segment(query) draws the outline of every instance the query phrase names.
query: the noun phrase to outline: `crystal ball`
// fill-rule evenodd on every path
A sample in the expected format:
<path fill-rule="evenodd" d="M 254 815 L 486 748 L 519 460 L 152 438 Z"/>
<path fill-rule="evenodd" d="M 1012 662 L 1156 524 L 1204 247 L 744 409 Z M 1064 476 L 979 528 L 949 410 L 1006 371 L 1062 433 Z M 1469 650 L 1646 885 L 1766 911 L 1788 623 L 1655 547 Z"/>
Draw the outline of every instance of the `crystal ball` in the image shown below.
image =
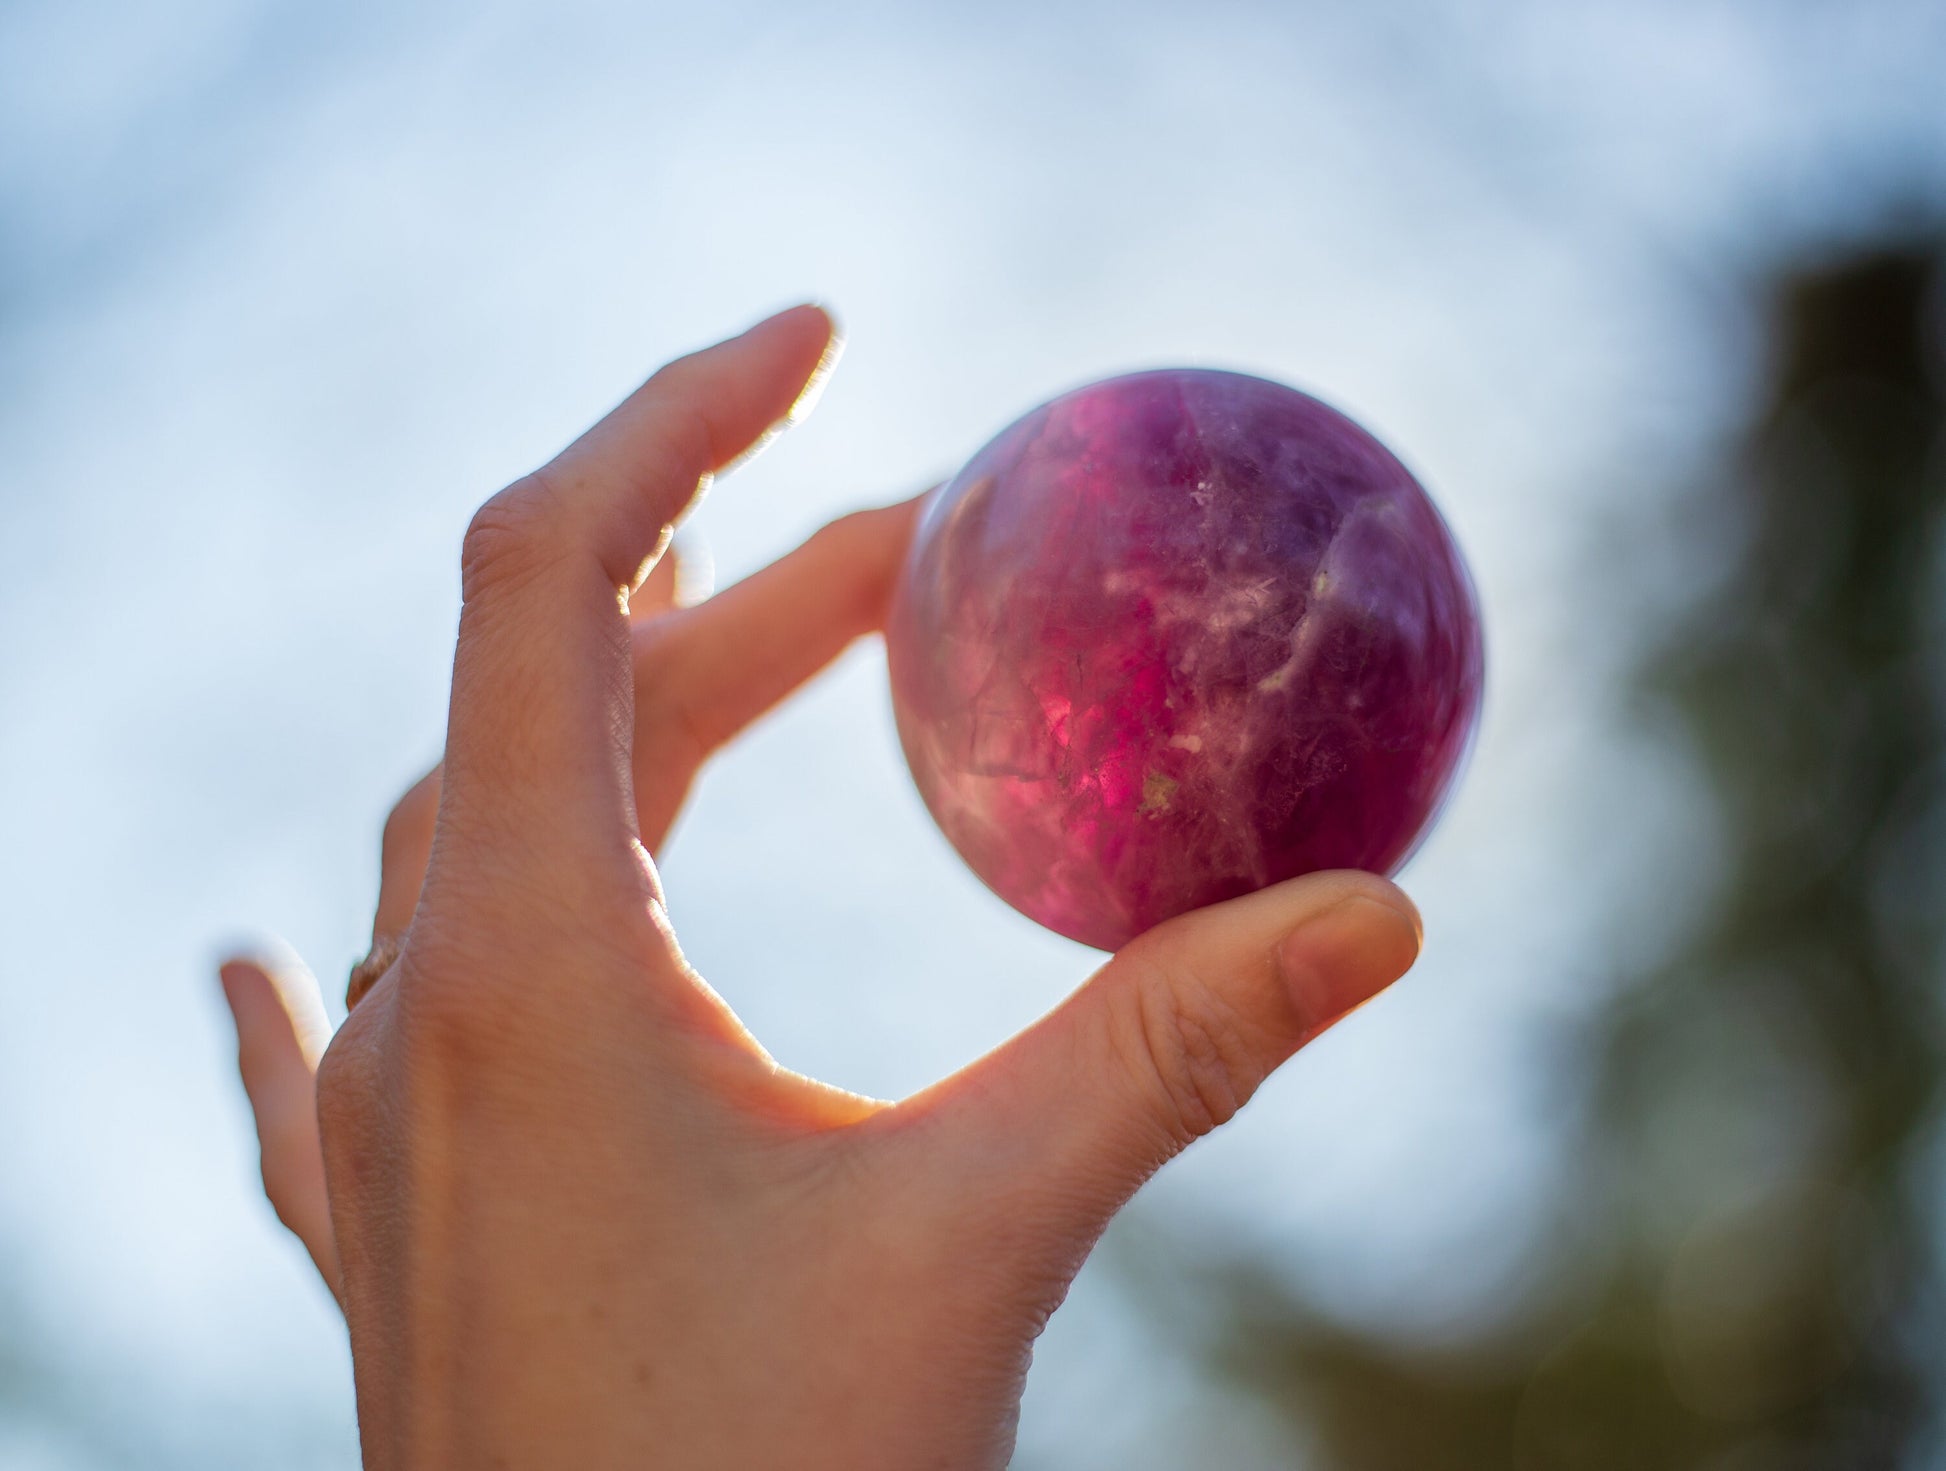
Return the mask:
<path fill-rule="evenodd" d="M 1367 431 L 1317 399 L 1275 382 L 1231 372 L 1174 368 L 1108 379 L 1054 398 L 1001 432 L 930 498 L 895 587 L 886 634 L 894 710 L 902 746 L 925 805 L 969 867 L 1008 904 L 1063 936 L 1109 951 L 1169 917 L 1312 871 L 1342 867 L 1394 873 L 1429 830 L 1469 746 L 1482 698 L 1483 652 L 1475 591 L 1447 525 L 1410 472 Z"/>

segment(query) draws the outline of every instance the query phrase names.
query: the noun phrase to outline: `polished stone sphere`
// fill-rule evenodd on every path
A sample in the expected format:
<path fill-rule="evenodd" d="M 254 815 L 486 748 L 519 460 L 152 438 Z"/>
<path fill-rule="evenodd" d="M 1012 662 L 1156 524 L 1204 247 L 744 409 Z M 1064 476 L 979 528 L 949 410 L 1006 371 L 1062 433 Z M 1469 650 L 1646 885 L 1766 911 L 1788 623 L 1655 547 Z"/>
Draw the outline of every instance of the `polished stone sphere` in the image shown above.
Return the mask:
<path fill-rule="evenodd" d="M 1135 373 L 1074 390 L 1027 414 L 982 448 L 928 503 L 895 590 L 886 632 L 894 707 L 903 747 L 923 800 L 955 848 L 996 894 L 1045 927 L 1105 950 L 1172 916 L 1311 871 L 1343 867 L 1393 873 L 1419 844 L 1447 794 L 1478 718 L 1483 651 L 1474 589 L 1445 523 L 1411 474 L 1368 432 L 1316 399 L 1274 382 L 1234 373 L 1184 369 Z"/>

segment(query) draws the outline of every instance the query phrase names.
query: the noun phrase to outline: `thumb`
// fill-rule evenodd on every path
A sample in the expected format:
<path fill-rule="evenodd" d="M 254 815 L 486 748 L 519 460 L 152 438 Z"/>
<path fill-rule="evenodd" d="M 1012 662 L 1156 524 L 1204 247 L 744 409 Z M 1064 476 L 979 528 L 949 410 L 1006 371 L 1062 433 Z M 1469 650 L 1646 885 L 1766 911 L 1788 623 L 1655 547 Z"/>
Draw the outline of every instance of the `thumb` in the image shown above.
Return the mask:
<path fill-rule="evenodd" d="M 1062 1006 L 960 1075 L 966 1116 L 985 1137 L 982 1156 L 1005 1160 L 1014 1186 L 1077 1218 L 1064 1224 L 1089 1238 L 1164 1161 L 1232 1117 L 1276 1068 L 1307 1042 L 1400 977 L 1417 958 L 1421 935 L 1417 911 L 1404 894 L 1383 879 L 1361 872 L 1314 874 L 1171 920 L 1131 942 Z"/>

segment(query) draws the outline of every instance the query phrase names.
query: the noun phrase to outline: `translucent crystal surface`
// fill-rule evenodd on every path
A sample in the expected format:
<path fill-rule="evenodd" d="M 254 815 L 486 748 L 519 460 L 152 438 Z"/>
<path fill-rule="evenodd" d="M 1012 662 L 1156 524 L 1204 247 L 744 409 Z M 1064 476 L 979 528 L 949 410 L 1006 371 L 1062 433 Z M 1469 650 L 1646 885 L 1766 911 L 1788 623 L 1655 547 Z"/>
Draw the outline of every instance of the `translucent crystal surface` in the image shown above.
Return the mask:
<path fill-rule="evenodd" d="M 995 893 L 1062 935 L 1108 950 L 1170 916 L 1313 870 L 1350 866 L 1389 874 L 1410 855 L 1441 805 L 1470 738 L 1482 692 L 1482 649 L 1473 588 L 1445 524 L 1415 480 L 1381 444 L 1344 416 L 1296 390 L 1251 376 L 1202 370 L 1164 370 L 1111 379 L 1061 396 L 1005 429 L 932 498 L 895 592 L 887 634 L 894 705 L 903 746 L 924 801 L 956 849 Z"/>

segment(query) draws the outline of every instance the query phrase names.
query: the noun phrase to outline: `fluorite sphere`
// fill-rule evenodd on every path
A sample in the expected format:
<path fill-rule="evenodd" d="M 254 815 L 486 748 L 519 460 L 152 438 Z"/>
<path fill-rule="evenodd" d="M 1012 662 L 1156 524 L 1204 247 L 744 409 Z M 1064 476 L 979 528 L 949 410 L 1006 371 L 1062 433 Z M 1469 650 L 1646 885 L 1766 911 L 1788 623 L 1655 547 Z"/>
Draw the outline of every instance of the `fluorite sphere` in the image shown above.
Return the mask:
<path fill-rule="evenodd" d="M 1482 695 L 1482 649 L 1476 601 L 1465 566 L 1438 511 L 1401 463 L 1361 427 L 1316 399 L 1274 382 L 1227 372 L 1163 369 L 1079 388 L 1029 413 L 981 449 L 929 502 L 896 587 L 886 630 L 893 702 L 904 751 L 926 805 L 960 855 L 999 896 L 1045 927 L 1107 950 L 1171 916 L 1308 872 L 1341 867 L 1393 873 L 1427 832 L 1468 746 Z"/>

